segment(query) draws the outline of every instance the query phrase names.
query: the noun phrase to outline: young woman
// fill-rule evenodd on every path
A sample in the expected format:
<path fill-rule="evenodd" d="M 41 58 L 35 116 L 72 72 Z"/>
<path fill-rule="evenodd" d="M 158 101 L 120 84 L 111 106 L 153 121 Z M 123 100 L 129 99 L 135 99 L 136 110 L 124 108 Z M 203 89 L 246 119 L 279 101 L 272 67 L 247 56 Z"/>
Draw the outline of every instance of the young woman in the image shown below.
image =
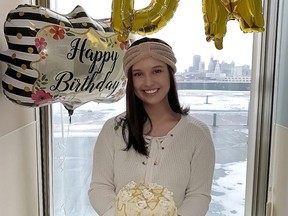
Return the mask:
<path fill-rule="evenodd" d="M 131 181 L 138 182 L 153 182 L 163 185 L 173 192 L 173 197 L 177 207 L 178 215 L 187 216 L 204 216 L 208 209 L 211 198 L 211 190 L 215 159 L 215 152 L 209 129 L 205 124 L 189 115 L 188 110 L 180 107 L 174 75 L 176 71 L 176 59 L 171 47 L 165 42 L 159 39 L 145 37 L 133 43 L 127 50 L 123 59 L 123 68 L 128 79 L 126 93 L 126 112 L 107 121 L 104 125 L 98 137 L 95 147 L 94 154 L 92 179 L 89 191 L 89 198 L 93 207 L 99 215 L 112 215 L 115 211 L 116 196 L 120 189 Z"/>

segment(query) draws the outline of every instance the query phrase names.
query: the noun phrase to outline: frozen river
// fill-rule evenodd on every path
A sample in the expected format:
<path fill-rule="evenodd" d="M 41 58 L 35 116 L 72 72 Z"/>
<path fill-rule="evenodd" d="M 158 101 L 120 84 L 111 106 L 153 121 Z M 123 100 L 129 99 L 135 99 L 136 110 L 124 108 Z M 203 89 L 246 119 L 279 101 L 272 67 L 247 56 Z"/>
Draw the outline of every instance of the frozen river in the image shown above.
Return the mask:
<path fill-rule="evenodd" d="M 216 151 L 216 167 L 214 175 L 212 198 L 209 212 L 206 216 L 228 216 L 232 215 L 239 216 L 244 216 L 245 189 L 247 152 L 248 130 L 248 110 L 250 98 L 250 91 L 220 91 L 186 90 L 179 90 L 179 98 L 182 105 L 190 107 L 190 114 L 200 119 L 209 125 L 214 142 Z M 87 191 L 89 185 L 92 166 L 92 154 L 95 142 L 102 125 L 107 119 L 124 111 L 125 107 L 125 98 L 113 104 L 107 104 L 91 102 L 83 105 L 76 109 L 71 119 L 71 124 L 69 124 L 68 114 L 61 104 L 53 104 L 54 119 L 53 126 L 54 130 L 53 161 L 54 201 L 55 216 L 88 216 L 97 215 L 91 208 L 88 200 Z"/>

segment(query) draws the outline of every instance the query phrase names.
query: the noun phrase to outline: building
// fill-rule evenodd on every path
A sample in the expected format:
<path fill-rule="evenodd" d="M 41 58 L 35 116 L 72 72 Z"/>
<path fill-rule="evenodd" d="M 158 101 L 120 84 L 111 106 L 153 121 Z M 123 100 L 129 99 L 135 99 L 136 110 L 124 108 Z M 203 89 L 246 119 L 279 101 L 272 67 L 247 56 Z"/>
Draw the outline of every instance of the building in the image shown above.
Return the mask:
<path fill-rule="evenodd" d="M 199 67 L 201 62 L 201 56 L 199 55 L 194 55 L 193 58 L 193 73 L 194 71 L 197 72 L 199 71 Z"/>

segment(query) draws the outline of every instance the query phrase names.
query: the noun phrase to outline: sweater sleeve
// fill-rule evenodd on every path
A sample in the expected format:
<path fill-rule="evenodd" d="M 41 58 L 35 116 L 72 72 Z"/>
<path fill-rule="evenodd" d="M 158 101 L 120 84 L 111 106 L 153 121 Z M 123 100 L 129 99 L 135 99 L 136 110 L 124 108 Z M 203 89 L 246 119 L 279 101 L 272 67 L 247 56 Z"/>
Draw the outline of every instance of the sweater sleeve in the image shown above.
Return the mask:
<path fill-rule="evenodd" d="M 113 165 L 114 155 L 113 157 L 112 141 L 113 137 L 112 133 L 114 132 L 111 120 L 108 120 L 104 125 L 100 132 L 95 145 L 93 157 L 93 164 L 92 177 L 90 187 L 88 192 L 90 203 L 97 213 L 101 216 L 109 212 L 114 208 L 116 199 L 115 188 L 113 178 L 114 178 Z"/>
<path fill-rule="evenodd" d="M 178 209 L 178 214 L 182 216 L 203 216 L 207 213 L 211 199 L 211 191 L 215 162 L 215 151 L 214 146 L 210 132 L 208 127 L 204 124 L 200 124 L 199 130 L 193 135 L 195 139 L 196 144 L 194 152 L 192 156 L 191 165 L 191 175 L 189 181 L 188 187 L 187 187 L 184 200 L 182 204 Z"/>

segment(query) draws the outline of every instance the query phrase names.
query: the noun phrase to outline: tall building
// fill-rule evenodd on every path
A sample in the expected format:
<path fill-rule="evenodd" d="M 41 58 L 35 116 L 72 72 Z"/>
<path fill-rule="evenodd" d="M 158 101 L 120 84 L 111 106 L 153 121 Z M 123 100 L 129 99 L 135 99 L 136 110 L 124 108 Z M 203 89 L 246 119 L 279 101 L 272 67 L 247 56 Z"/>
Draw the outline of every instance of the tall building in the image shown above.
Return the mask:
<path fill-rule="evenodd" d="M 195 72 L 198 72 L 199 71 L 199 67 L 201 60 L 201 56 L 199 55 L 194 55 L 193 58 L 193 68 Z"/>
<path fill-rule="evenodd" d="M 210 73 L 215 71 L 215 68 L 218 62 L 218 60 L 214 60 L 212 56 L 210 59 L 210 61 L 208 65 L 208 72 L 210 72 Z"/>
<path fill-rule="evenodd" d="M 233 60 L 230 64 L 223 61 L 221 64 L 221 69 L 223 74 L 224 72 L 228 77 L 233 76 L 233 73 L 235 65 L 234 61 Z"/>
<path fill-rule="evenodd" d="M 199 65 L 199 72 L 204 72 L 205 70 L 205 62 L 200 62 Z"/>

